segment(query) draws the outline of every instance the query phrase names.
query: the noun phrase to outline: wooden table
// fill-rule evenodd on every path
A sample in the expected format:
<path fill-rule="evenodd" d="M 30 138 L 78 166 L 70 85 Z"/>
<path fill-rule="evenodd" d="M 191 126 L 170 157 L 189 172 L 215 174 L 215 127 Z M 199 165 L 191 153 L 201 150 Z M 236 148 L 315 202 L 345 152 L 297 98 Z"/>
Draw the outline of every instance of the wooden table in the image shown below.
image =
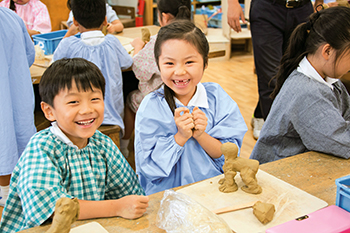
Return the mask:
<path fill-rule="evenodd" d="M 308 152 L 280 160 L 264 164 L 260 166 L 260 169 L 305 191 L 325 201 L 330 205 L 335 204 L 336 190 L 335 179 L 345 176 L 349 174 L 350 160 L 347 160 L 331 156 L 315 152 Z M 88 223 L 88 222 L 95 221 L 99 223 L 111 233 L 118 232 L 128 233 L 129 232 L 166 232 L 158 228 L 155 224 L 158 209 L 164 192 L 161 192 L 150 195 L 149 207 L 146 214 L 141 218 L 134 220 L 128 220 L 120 218 L 109 218 L 80 221 L 75 222 L 72 227 Z M 30 233 L 44 233 L 49 227 L 49 225 L 32 228 L 21 232 Z M 174 190 L 182 188 L 183 187 L 179 187 Z"/>
<path fill-rule="evenodd" d="M 120 41 L 124 47 L 129 53 L 132 47 L 130 43 L 133 39 L 138 37 L 141 38 L 142 36 L 141 32 L 141 28 L 148 28 L 152 36 L 157 34 L 160 28 L 159 26 L 151 25 L 150 26 L 138 27 L 125 28 L 121 33 L 114 34 Z M 229 53 L 226 52 L 231 48 L 227 48 L 226 44 L 229 45 L 228 40 L 221 35 L 217 35 L 213 32 L 211 33 L 215 35 L 209 35 L 207 36 L 210 47 L 210 49 L 208 57 L 210 58 L 227 57 Z M 46 69 L 46 67 L 41 67 L 33 64 L 30 68 L 31 75 L 33 84 L 39 84 L 42 75 Z M 48 66 L 48 62 L 44 61 L 35 61 L 36 64 Z M 224 44 L 226 47 L 222 47 Z"/>

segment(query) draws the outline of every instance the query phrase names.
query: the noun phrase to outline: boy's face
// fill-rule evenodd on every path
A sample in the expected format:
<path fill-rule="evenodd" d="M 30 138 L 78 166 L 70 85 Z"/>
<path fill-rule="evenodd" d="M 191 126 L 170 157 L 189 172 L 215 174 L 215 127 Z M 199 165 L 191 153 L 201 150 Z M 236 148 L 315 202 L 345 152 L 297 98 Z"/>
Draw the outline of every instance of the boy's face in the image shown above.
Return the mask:
<path fill-rule="evenodd" d="M 68 92 L 68 89 L 61 90 L 55 97 L 53 102 L 54 107 L 51 106 L 44 102 L 42 102 L 42 109 L 47 119 L 51 121 L 56 121 L 58 126 L 73 143 L 80 148 L 86 147 L 89 138 L 95 133 L 96 129 L 100 126 L 103 121 L 104 113 L 104 104 L 103 95 L 101 90 L 93 87 L 93 91 L 89 90 L 85 92 L 82 90 L 78 91 L 75 83 L 73 80 L 72 87 Z"/>

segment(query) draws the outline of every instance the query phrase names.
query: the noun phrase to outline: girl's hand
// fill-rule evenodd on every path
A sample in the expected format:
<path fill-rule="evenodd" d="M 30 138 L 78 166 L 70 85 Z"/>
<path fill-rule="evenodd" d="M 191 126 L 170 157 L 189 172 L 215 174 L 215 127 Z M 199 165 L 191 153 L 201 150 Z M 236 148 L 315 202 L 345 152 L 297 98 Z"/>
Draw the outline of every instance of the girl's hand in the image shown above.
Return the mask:
<path fill-rule="evenodd" d="M 193 137 L 196 139 L 202 135 L 206 128 L 207 124 L 207 118 L 204 112 L 202 112 L 197 106 L 195 107 L 194 108 L 192 113 L 193 117 L 194 123 Z"/>
<path fill-rule="evenodd" d="M 136 49 L 142 49 L 144 47 L 145 43 L 146 42 L 143 42 L 141 38 L 135 38 L 134 40 L 129 43 Z"/>
<path fill-rule="evenodd" d="M 145 213 L 148 206 L 149 197 L 147 196 L 133 195 L 128 195 L 130 196 L 125 196 L 119 199 L 115 200 L 117 202 L 118 207 L 116 215 L 127 219 L 135 219 L 140 217 Z"/>
<path fill-rule="evenodd" d="M 182 146 L 186 143 L 188 139 L 192 137 L 193 134 L 192 129 L 194 128 L 193 115 L 189 113 L 189 109 L 188 109 L 184 107 L 180 107 L 180 108 L 175 109 L 174 117 L 175 123 L 178 129 L 178 131 L 175 136 L 175 141 L 181 146 Z M 180 114 L 183 113 L 182 115 Z"/>

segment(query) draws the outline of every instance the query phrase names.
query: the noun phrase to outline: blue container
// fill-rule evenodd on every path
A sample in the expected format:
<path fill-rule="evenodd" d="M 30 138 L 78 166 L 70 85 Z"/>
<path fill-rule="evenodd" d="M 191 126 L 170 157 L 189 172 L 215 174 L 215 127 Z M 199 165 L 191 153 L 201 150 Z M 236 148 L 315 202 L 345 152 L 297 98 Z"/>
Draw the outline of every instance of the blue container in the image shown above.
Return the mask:
<path fill-rule="evenodd" d="M 43 50 L 45 55 L 49 55 L 53 54 L 58 45 L 64 36 L 66 34 L 67 30 L 58 30 L 60 31 L 56 31 L 42 34 L 34 35 L 32 37 L 35 45 L 39 44 L 40 48 Z M 80 33 L 77 34 L 76 37 L 80 38 Z"/>
<path fill-rule="evenodd" d="M 335 182 L 337 186 L 336 203 L 336 205 L 344 209 L 349 212 L 350 212 L 350 175 L 344 177 L 336 179 Z"/>

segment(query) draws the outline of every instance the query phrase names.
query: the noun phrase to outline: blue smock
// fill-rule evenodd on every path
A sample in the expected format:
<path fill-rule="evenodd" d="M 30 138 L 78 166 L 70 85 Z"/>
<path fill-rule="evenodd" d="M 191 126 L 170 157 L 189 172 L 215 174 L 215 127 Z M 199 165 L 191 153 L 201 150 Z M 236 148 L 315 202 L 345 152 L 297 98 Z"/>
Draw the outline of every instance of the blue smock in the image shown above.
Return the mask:
<path fill-rule="evenodd" d="M 217 159 L 211 158 L 193 137 L 188 140 L 183 147 L 176 143 L 174 137 L 178 130 L 174 120 L 174 116 L 169 107 L 163 95 L 165 89 L 161 88 L 145 96 L 136 114 L 135 133 L 135 151 L 136 173 L 138 174 L 141 185 L 144 189 L 147 195 L 167 189 L 195 182 L 222 174 L 223 172 L 222 167 L 224 163 L 224 155 Z M 217 83 L 199 83 L 195 94 L 192 99 L 199 99 L 199 102 L 207 101 L 207 104 L 199 105 L 195 104 L 186 106 L 191 112 L 196 105 L 200 110 L 204 112 L 207 118 L 207 126 L 205 132 L 224 143 L 227 142 L 233 142 L 240 148 L 247 129 L 245 122 L 236 103 L 232 99 Z M 197 97 L 200 84 L 205 87 L 201 89 L 207 94 L 199 98 Z M 182 107 L 177 101 L 177 107 Z"/>
<path fill-rule="evenodd" d="M 19 158 L 27 144 L 31 136 L 35 134 L 36 130 L 34 122 L 34 94 L 29 67 L 33 64 L 35 57 L 34 45 L 28 33 L 23 21 L 17 14 L 5 7 L 0 7 L 0 86 L 0 98 L 2 102 L 0 109 L 0 175 L 7 175 L 11 174 Z"/>

